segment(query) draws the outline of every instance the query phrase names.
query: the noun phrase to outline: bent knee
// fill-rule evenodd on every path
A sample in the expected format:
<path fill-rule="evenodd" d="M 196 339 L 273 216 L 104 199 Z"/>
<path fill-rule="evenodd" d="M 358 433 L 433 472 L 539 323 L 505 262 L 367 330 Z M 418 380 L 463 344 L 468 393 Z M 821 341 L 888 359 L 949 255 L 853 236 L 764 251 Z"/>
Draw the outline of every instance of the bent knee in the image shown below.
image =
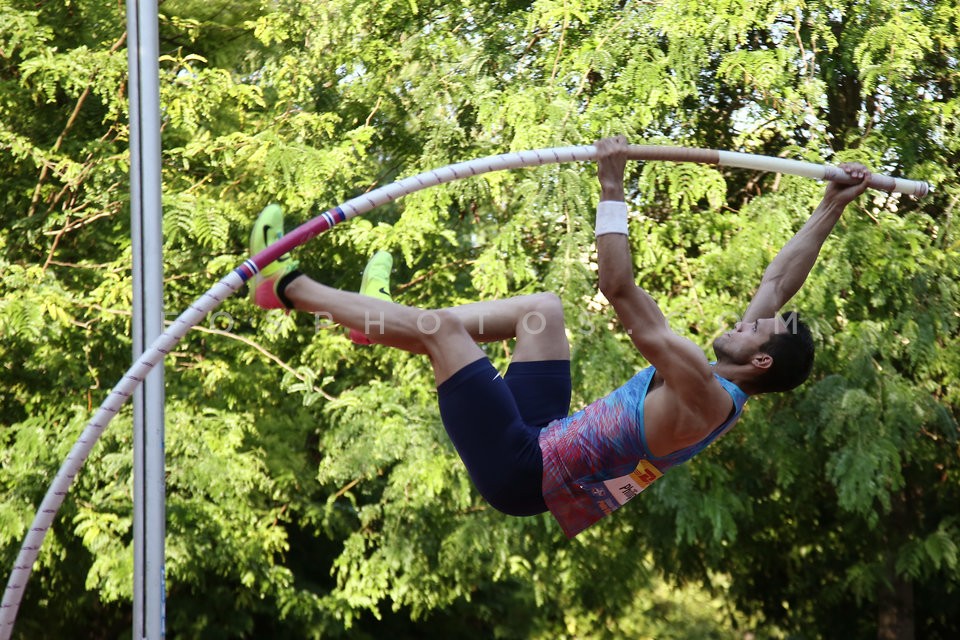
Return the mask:
<path fill-rule="evenodd" d="M 540 292 L 529 296 L 532 307 L 544 314 L 551 315 L 559 315 L 562 319 L 563 315 L 563 305 L 561 299 L 555 294 L 551 292 Z"/>
<path fill-rule="evenodd" d="M 417 328 L 421 335 L 423 335 L 425 340 L 436 339 L 442 339 L 450 335 L 455 335 L 463 333 L 465 331 L 463 323 L 457 315 L 448 309 L 423 310 L 417 317 Z"/>
<path fill-rule="evenodd" d="M 552 293 L 538 293 L 530 296 L 528 301 L 529 307 L 522 320 L 524 329 L 529 332 L 540 333 L 545 331 L 562 333 L 564 329 L 564 311 L 562 303 L 559 297 Z"/>

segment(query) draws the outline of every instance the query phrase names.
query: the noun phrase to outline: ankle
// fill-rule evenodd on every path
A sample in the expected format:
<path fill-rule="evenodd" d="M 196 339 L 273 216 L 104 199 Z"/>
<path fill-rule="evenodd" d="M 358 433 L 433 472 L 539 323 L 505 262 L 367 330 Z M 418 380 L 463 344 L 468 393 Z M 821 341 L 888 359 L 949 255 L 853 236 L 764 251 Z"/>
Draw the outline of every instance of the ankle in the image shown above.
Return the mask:
<path fill-rule="evenodd" d="M 293 269 L 282 276 L 281 276 L 276 285 L 275 290 L 277 297 L 284 306 L 288 309 L 294 310 L 296 306 L 294 301 L 295 295 L 291 296 L 295 291 L 295 285 L 292 292 L 289 288 L 292 283 L 305 274 L 297 269 Z"/>

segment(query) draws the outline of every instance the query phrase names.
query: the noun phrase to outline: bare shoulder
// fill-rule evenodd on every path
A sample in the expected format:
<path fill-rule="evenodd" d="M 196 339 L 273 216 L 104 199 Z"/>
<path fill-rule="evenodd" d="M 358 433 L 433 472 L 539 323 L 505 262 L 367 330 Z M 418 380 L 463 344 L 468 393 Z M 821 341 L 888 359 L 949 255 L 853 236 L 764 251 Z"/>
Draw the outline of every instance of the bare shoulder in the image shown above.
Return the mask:
<path fill-rule="evenodd" d="M 644 403 L 644 428 L 648 447 L 654 456 L 661 457 L 699 442 L 726 421 L 733 409 L 733 400 L 716 377 L 712 376 L 703 384 L 700 395 L 696 402 L 691 401 L 688 393 L 681 393 L 657 374 L 652 382 Z"/>
<path fill-rule="evenodd" d="M 644 428 L 648 447 L 654 455 L 659 457 L 699 442 L 725 421 L 733 408 L 733 401 L 716 376 L 702 349 L 687 338 L 681 337 L 665 325 L 645 330 L 641 335 L 631 334 L 638 349 L 655 368 L 656 373 L 644 401 Z"/>

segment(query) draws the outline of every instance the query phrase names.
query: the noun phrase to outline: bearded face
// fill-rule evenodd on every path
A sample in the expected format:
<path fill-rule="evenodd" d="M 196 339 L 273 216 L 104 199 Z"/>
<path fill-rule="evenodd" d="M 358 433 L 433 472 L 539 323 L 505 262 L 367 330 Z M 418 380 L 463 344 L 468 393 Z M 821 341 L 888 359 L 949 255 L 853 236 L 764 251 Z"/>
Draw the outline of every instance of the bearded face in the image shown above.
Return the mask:
<path fill-rule="evenodd" d="M 714 340 L 713 347 L 718 360 L 727 363 L 740 365 L 750 363 L 754 356 L 761 352 L 761 348 L 774 334 L 787 331 L 787 327 L 780 318 L 764 318 L 749 322 L 738 322 L 733 330 L 723 333 Z"/>

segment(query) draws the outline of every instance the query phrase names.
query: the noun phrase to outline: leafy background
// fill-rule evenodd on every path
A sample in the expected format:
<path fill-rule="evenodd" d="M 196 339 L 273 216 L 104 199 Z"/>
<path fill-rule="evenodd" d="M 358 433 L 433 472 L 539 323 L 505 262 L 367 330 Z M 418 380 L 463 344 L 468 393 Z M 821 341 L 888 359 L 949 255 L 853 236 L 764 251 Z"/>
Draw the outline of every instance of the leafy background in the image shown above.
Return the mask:
<path fill-rule="evenodd" d="M 923 200 L 871 192 L 847 211 L 796 303 L 812 324 L 820 347 L 814 378 L 795 394 L 752 401 L 739 428 L 610 519 L 568 543 L 548 516 L 511 520 L 489 509 L 474 492 L 438 421 L 428 365 L 420 358 L 378 348 L 357 348 L 319 318 L 255 310 L 239 295 L 190 333 L 166 362 L 168 635 L 177 638 L 311 637 L 618 638 L 953 638 L 960 630 L 958 418 L 960 414 L 960 238 L 954 216 L 958 198 L 958 5 L 957 1 L 517 0 L 442 2 L 407 0 L 167 0 L 160 5 L 165 304 L 172 318 L 245 256 L 250 219 L 269 201 L 283 204 L 291 226 L 368 189 L 452 162 L 514 150 L 583 144 L 621 132 L 637 143 L 702 146 L 820 162 L 861 161 L 878 171 L 931 181 L 937 189 Z M 130 362 L 130 243 L 125 19 L 123 3 L 0 1 L 0 416 L 0 562 L 10 567 L 42 494 L 86 421 Z M 572 342 L 576 407 L 605 393 L 645 364 L 615 328 L 613 314 L 596 289 L 592 226 L 597 191 L 593 166 L 583 164 L 496 173 L 420 192 L 333 230 L 298 251 L 304 267 L 322 281 L 353 290 L 369 253 L 385 248 L 395 253 L 395 295 L 404 303 L 432 307 L 548 289 L 562 296 Z M 704 346 L 743 310 L 767 262 L 809 215 L 824 187 L 808 179 L 699 166 L 655 163 L 628 167 L 637 280 L 659 299 L 674 328 Z M 132 588 L 131 421 L 128 406 L 101 439 L 69 495 L 41 553 L 15 627 L 18 638 L 129 638 Z M 510 343 L 487 346 L 496 365 L 508 362 Z"/>

